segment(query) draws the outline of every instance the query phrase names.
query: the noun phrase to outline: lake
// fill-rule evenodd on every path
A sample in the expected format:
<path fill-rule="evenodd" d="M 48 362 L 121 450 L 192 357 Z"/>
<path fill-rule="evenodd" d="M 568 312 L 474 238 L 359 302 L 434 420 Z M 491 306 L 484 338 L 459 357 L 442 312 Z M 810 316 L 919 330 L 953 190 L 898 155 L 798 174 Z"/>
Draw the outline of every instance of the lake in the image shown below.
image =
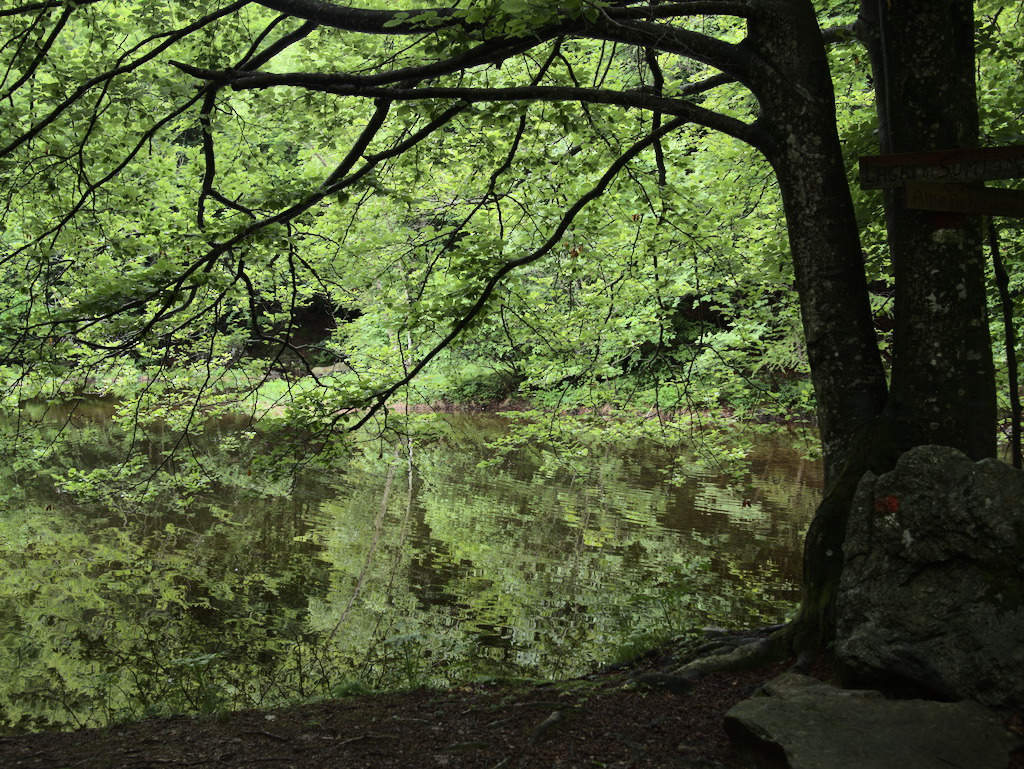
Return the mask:
<path fill-rule="evenodd" d="M 491 442 L 507 432 L 507 422 L 495 416 L 450 416 L 411 439 L 368 441 L 334 460 L 309 461 L 294 476 L 276 471 L 272 441 L 255 429 L 220 421 L 186 437 L 170 427 L 133 434 L 78 410 L 62 432 L 19 429 L 20 459 L 9 464 L 3 483 L 7 513 L 0 521 L 0 611 L 0 712 L 6 733 L 47 728 L 67 729 L 170 713 L 209 713 L 330 697 L 367 689 L 451 684 L 490 677 L 569 677 L 623 658 L 686 629 L 711 625 L 738 627 L 784 622 L 798 598 L 802 537 L 821 490 L 820 464 L 803 458 L 792 435 L 760 436 L 747 460 L 717 469 L 686 451 L 647 444 L 619 447 L 594 444 L 566 456 L 536 442 L 500 455 Z"/>

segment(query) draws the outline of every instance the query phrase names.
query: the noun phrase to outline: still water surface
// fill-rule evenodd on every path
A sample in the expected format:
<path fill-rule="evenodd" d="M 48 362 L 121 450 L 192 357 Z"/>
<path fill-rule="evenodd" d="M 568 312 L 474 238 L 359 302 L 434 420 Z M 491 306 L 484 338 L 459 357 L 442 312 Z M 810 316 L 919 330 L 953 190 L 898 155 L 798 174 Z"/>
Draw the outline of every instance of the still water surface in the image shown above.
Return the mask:
<path fill-rule="evenodd" d="M 296 482 L 272 480 L 253 453 L 236 448 L 254 437 L 215 430 L 220 450 L 192 449 L 199 462 L 164 463 L 165 480 L 128 487 L 109 468 L 128 440 L 108 425 L 72 431 L 67 446 L 42 457 L 46 472 L 11 471 L 8 513 L 0 525 L 2 640 L 0 651 L 0 711 L 7 731 L 94 725 L 156 713 L 203 712 L 333 696 L 358 688 L 447 684 L 483 676 L 571 676 L 673 632 L 707 624 L 744 626 L 782 621 L 798 596 L 801 539 L 820 491 L 820 470 L 782 438 L 760 439 L 741 476 L 716 473 L 701 463 L 653 445 L 629 449 L 597 447 L 568 461 L 534 445 L 497 460 L 488 443 L 506 428 L 495 418 L 451 417 L 435 438 L 418 444 L 401 443 L 307 470 Z M 162 448 L 136 439 L 138 471 L 150 478 Z M 82 471 L 90 464 L 112 474 L 110 484 L 83 483 Z"/>

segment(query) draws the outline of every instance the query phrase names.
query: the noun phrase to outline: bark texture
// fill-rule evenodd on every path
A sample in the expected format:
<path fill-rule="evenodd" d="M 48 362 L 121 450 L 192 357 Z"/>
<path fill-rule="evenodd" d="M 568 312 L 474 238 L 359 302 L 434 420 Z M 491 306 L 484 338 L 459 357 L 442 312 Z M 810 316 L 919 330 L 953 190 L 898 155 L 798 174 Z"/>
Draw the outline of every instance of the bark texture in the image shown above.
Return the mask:
<path fill-rule="evenodd" d="M 893 379 L 886 414 L 905 432 L 906 447 L 932 443 L 957 447 L 974 459 L 995 455 L 996 396 L 986 301 L 982 217 L 907 209 L 902 189 L 887 193 L 886 206 L 888 235 L 896 285 Z M 971 0 L 865 0 L 861 14 L 868 31 L 879 118 L 880 151 L 886 153 L 948 149 L 977 146 L 978 126 L 975 79 L 973 7 Z"/>
<path fill-rule="evenodd" d="M 842 542 L 849 506 L 863 462 L 856 441 L 876 420 L 886 401 L 886 383 L 870 312 L 862 251 L 837 131 L 833 88 L 817 22 L 810 5 L 799 1 L 779 5 L 750 23 L 749 43 L 765 66 L 752 69 L 751 86 L 760 101 L 761 113 L 757 126 L 765 135 L 763 150 L 777 172 L 785 211 L 804 332 L 817 402 L 817 411 L 825 463 L 826 497 L 815 516 L 805 546 L 804 584 L 800 615 L 784 639 L 798 648 L 816 648 L 834 625 L 833 608 L 842 567 Z"/>
<path fill-rule="evenodd" d="M 809 3 L 798 1 L 769 6 L 750 25 L 749 42 L 762 66 L 752 67 L 751 86 L 760 101 L 761 115 L 756 124 L 765 136 L 763 150 L 776 171 L 782 195 L 812 377 L 825 462 L 826 484 L 830 483 L 842 467 L 854 436 L 877 416 L 886 401 L 886 381 L 872 322 L 862 251 L 837 131 L 833 87 L 816 18 Z"/>

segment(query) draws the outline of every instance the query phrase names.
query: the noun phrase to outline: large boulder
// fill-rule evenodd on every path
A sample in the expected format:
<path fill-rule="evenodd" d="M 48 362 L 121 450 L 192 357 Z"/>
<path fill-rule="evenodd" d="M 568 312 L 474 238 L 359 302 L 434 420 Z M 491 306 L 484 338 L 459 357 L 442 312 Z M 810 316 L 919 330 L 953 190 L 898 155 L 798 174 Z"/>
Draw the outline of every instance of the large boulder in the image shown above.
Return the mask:
<path fill-rule="evenodd" d="M 1024 473 L 991 458 L 976 463 L 952 447 L 922 446 L 905 453 L 891 472 L 878 476 L 866 474 L 856 492 L 846 535 L 845 562 L 837 604 L 836 656 L 849 684 L 901 684 L 907 693 L 952 700 L 967 698 L 1000 709 L 1024 710 Z"/>
<path fill-rule="evenodd" d="M 735 745 L 751 766 L 796 769 L 912 769 L 1005 769 L 1018 740 L 1002 724 L 1000 717 L 973 702 L 946 703 L 921 700 L 887 700 L 876 692 L 839 690 L 805 676 L 786 674 L 765 686 L 764 696 L 744 700 L 727 712 L 724 723 Z"/>

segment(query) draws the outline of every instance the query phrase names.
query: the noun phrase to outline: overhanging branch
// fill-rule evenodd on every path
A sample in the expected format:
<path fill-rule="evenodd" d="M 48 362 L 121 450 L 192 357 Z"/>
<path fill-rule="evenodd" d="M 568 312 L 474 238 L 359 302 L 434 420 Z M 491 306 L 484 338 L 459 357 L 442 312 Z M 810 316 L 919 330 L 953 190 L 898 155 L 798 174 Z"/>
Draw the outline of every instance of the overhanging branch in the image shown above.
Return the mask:
<path fill-rule="evenodd" d="M 28 3 L 16 8 L 4 9 L 0 9 L 0 17 L 7 17 L 25 14 L 40 11 L 46 11 L 60 7 L 75 7 L 94 4 L 101 0 L 45 0 L 42 2 Z"/>
<path fill-rule="evenodd" d="M 466 52 L 426 65 L 390 70 L 369 75 L 344 73 L 304 73 L 282 74 L 256 72 L 254 67 L 248 67 L 244 70 L 212 70 L 195 67 L 176 61 L 169 62 L 188 74 L 198 78 L 230 85 L 238 90 L 265 87 L 282 84 L 274 79 L 284 77 L 304 79 L 304 83 L 283 83 L 287 85 L 301 85 L 305 83 L 332 82 L 355 86 L 384 86 L 399 83 L 420 82 L 490 64 L 498 64 L 513 56 L 528 51 L 542 42 L 534 38 L 529 41 L 502 39 L 491 40 Z"/>
<path fill-rule="evenodd" d="M 723 15 L 750 18 L 757 16 L 758 4 L 752 0 L 694 0 L 683 3 L 605 8 L 595 20 L 580 15 L 554 20 L 522 37 L 510 38 L 491 38 L 464 56 L 478 58 L 480 64 L 501 59 L 480 56 L 484 52 L 512 48 L 526 50 L 554 37 L 575 35 L 585 38 L 613 41 L 685 56 L 722 70 L 743 82 L 747 71 L 749 52 L 741 47 L 704 34 L 657 22 L 661 19 L 699 15 Z M 470 28 L 459 20 L 460 10 L 451 8 L 432 8 L 401 12 L 362 9 L 314 0 L 274 0 L 260 5 L 339 29 L 383 35 L 395 35 L 436 31 L 440 27 Z M 443 67 L 437 74 L 454 71 L 451 59 L 427 67 Z M 433 73 L 416 74 L 406 72 L 405 77 L 434 77 Z M 385 73 L 389 82 L 400 82 L 394 73 Z M 475 64 L 467 62 L 455 68 L 464 69 Z M 429 15 L 432 21 L 413 21 Z"/>
<path fill-rule="evenodd" d="M 440 28 L 478 29 L 478 24 L 465 22 L 462 9 L 447 7 L 428 7 L 399 11 L 391 11 L 368 9 L 317 0 L 257 0 L 262 6 L 326 26 L 347 31 L 375 34 L 419 34 L 436 31 Z M 627 5 L 600 9 L 605 18 L 618 21 L 645 20 L 701 15 L 749 18 L 756 13 L 757 7 L 755 3 L 742 0 L 691 0 L 691 2 L 660 4 Z M 577 11 L 576 15 L 582 22 L 585 18 Z"/>
<path fill-rule="evenodd" d="M 686 57 L 723 71 L 742 83 L 747 84 L 753 53 L 749 48 L 741 44 L 729 43 L 711 36 L 667 24 L 641 20 L 619 20 L 608 17 L 587 25 L 581 34 L 591 39 L 611 41 Z"/>
<path fill-rule="evenodd" d="M 749 18 L 757 14 L 757 3 L 740 0 L 693 0 L 689 2 L 659 4 L 631 5 L 627 7 L 606 9 L 607 17 L 615 20 L 638 19 L 648 20 L 692 16 L 730 16 L 742 18 Z"/>
<path fill-rule="evenodd" d="M 398 381 L 383 391 L 374 396 L 374 401 L 356 423 L 349 427 L 349 431 L 358 430 L 383 408 L 388 400 L 402 388 L 409 384 L 428 364 L 466 329 L 483 309 L 501 281 L 514 270 L 537 261 L 548 254 L 562 239 L 579 213 L 591 202 L 600 197 L 618 174 L 644 150 L 653 145 L 665 136 L 691 121 L 680 116 L 635 143 L 612 163 L 594 186 L 577 200 L 564 214 L 553 232 L 543 244 L 529 254 L 505 262 L 487 281 L 474 305 L 457 321 L 447 335 Z M 334 419 L 334 425 L 344 417 L 343 412 Z"/>
<path fill-rule="evenodd" d="M 440 23 L 449 26 L 463 26 L 459 21 L 457 8 L 428 8 L 406 11 L 395 11 L 373 10 L 313 0 L 260 0 L 259 4 L 267 8 L 304 19 L 318 24 L 348 31 L 375 34 L 418 34 L 435 31 Z"/>
<path fill-rule="evenodd" d="M 206 70 L 176 63 L 179 68 L 196 77 L 240 89 L 279 87 L 298 87 L 344 96 L 405 101 L 439 99 L 467 103 L 520 102 L 576 102 L 590 104 L 604 104 L 659 112 L 685 118 L 687 122 L 695 123 L 726 134 L 757 147 L 759 143 L 757 130 L 751 125 L 680 99 L 664 97 L 638 90 L 622 91 L 565 86 L 516 86 L 504 88 L 440 87 L 393 88 L 349 86 L 345 84 L 346 76 L 341 76 L 341 82 L 332 81 L 332 76 L 315 73 L 269 74 L 254 77 L 246 73 L 237 73 L 237 79 L 230 79 L 229 73 Z M 720 84 L 733 81 L 729 75 L 720 75 L 691 85 L 689 93 L 699 93 Z"/>

